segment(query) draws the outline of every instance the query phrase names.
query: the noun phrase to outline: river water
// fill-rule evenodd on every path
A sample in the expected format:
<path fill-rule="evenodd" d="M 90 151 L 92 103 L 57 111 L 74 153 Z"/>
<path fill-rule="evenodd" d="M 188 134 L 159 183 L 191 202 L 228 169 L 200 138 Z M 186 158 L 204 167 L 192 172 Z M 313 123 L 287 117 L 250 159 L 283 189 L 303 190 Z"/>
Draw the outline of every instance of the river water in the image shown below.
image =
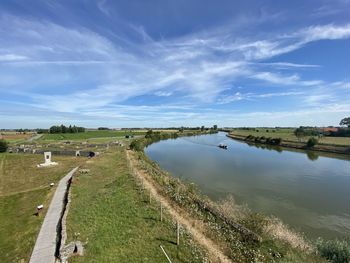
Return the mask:
<path fill-rule="evenodd" d="M 196 183 L 201 191 L 212 199 L 217 200 L 224 198 L 228 195 L 232 195 L 238 204 L 245 204 L 253 211 L 276 216 L 295 229 L 304 233 L 311 238 L 320 236 L 327 238 L 350 236 L 350 161 L 341 156 L 321 156 L 317 154 L 303 151 L 291 151 L 283 149 L 265 149 L 227 138 L 225 133 L 165 140 L 151 145 L 144 150 L 149 157 L 174 176 L 183 180 Z M 221 143 L 228 145 L 228 150 L 221 149 L 216 146 Z"/>

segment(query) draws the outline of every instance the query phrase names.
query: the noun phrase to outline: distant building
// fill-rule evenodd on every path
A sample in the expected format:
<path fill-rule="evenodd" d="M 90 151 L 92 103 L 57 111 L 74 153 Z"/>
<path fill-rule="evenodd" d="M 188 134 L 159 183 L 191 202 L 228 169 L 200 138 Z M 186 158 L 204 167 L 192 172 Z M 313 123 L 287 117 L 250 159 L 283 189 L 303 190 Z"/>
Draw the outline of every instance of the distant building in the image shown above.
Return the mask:
<path fill-rule="evenodd" d="M 338 132 L 339 130 L 339 128 L 335 127 L 324 127 L 326 128 L 322 128 L 320 129 L 324 132 Z"/>
<path fill-rule="evenodd" d="M 339 130 L 339 128 L 335 127 L 322 127 L 324 128 L 320 128 L 321 133 L 325 135 L 329 135 L 333 133 L 337 133 Z"/>

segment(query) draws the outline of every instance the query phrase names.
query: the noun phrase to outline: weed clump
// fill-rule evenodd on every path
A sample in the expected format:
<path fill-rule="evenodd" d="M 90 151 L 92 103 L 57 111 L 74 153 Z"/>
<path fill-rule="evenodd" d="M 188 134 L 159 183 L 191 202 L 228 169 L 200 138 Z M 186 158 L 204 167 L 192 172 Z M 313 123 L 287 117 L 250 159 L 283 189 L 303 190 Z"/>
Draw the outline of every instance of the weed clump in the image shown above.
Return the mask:
<path fill-rule="evenodd" d="M 316 241 L 317 252 L 321 255 L 321 256 L 334 263 L 341 263 L 350 262 L 350 244 L 349 240 L 326 240 L 326 241 L 320 238 Z"/>

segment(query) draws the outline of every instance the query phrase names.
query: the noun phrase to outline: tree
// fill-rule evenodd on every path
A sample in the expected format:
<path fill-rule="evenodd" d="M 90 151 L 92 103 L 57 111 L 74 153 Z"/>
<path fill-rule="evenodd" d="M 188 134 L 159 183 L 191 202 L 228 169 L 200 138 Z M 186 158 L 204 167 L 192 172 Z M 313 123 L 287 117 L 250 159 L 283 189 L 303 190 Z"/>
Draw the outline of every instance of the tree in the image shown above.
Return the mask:
<path fill-rule="evenodd" d="M 305 137 L 306 133 L 305 135 L 305 131 L 304 129 L 300 127 L 301 128 L 297 128 L 294 132 L 294 135 L 298 138 L 299 142 L 301 138 L 304 137 Z"/>
<path fill-rule="evenodd" d="M 310 147 L 314 147 L 317 143 L 318 145 L 318 140 L 316 138 L 312 137 L 307 141 L 307 147 L 312 148 Z"/>
<path fill-rule="evenodd" d="M 201 126 L 201 131 L 203 132 L 205 128 L 205 126 Z"/>
<path fill-rule="evenodd" d="M 213 125 L 213 129 L 216 130 L 217 130 L 217 125 Z"/>
<path fill-rule="evenodd" d="M 2 139 L 0 139 L 0 152 L 6 152 L 6 151 L 8 147 L 8 145 L 6 141 Z"/>
<path fill-rule="evenodd" d="M 350 117 L 345 117 L 347 118 L 343 118 L 340 122 L 339 124 L 341 125 L 345 125 L 350 128 Z"/>
<path fill-rule="evenodd" d="M 145 137 L 146 138 L 151 138 L 153 134 L 153 129 L 152 131 L 151 129 L 147 131 Z"/>

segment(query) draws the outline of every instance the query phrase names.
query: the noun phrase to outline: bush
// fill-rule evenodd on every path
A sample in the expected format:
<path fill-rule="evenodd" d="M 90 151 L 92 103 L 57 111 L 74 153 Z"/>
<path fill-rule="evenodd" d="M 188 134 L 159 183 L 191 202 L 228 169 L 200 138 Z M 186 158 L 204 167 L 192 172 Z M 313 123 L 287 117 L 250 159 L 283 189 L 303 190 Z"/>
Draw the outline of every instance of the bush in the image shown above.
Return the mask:
<path fill-rule="evenodd" d="M 144 147 L 143 143 L 139 140 L 133 140 L 130 144 L 130 148 L 133 150 L 138 151 L 142 151 Z"/>
<path fill-rule="evenodd" d="M 325 241 L 322 239 L 318 239 L 316 243 L 316 245 L 318 252 L 321 256 L 334 263 L 339 263 L 350 262 L 350 245 L 349 241 L 345 240 L 329 240 Z"/>
<path fill-rule="evenodd" d="M 6 152 L 6 151 L 8 147 L 8 145 L 6 141 L 2 139 L 0 139 L 0 152 Z"/>
<path fill-rule="evenodd" d="M 307 147 L 312 148 L 310 147 L 314 147 L 317 143 L 318 145 L 318 140 L 316 138 L 312 137 L 307 141 Z"/>

